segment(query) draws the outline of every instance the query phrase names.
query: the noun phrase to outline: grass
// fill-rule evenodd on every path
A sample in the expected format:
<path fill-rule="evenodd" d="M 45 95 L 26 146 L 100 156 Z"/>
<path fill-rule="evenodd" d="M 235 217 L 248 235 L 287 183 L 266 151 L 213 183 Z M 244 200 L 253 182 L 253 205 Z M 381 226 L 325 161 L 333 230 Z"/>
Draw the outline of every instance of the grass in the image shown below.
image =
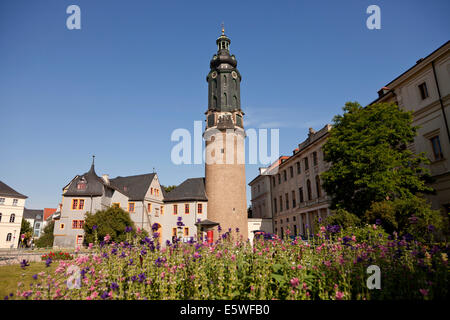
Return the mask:
<path fill-rule="evenodd" d="M 52 272 L 57 268 L 58 263 L 52 263 L 51 267 L 46 267 L 45 262 L 30 262 L 30 265 L 23 270 L 19 264 L 0 266 L 0 299 L 1 299 L 13 292 L 15 298 L 15 296 L 18 288 L 17 284 L 21 282 L 27 287 L 34 281 L 35 281 L 32 277 L 33 275 L 43 271 L 46 272 Z"/>

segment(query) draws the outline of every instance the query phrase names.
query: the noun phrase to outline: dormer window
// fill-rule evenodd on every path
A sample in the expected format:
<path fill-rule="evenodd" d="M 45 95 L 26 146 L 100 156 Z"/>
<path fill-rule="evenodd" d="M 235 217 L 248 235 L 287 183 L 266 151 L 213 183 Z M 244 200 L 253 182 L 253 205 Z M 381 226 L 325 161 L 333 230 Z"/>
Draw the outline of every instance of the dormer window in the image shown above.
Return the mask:
<path fill-rule="evenodd" d="M 86 190 L 86 187 L 87 183 L 85 179 L 83 177 L 77 184 L 77 190 Z"/>

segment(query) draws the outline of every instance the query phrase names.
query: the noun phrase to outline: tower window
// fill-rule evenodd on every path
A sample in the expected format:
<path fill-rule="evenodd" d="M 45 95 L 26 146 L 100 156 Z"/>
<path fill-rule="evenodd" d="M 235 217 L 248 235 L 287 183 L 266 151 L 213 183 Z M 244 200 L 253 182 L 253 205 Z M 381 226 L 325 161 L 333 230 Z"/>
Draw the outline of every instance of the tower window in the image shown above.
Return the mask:
<path fill-rule="evenodd" d="M 300 162 L 297 162 L 296 164 L 297 170 L 297 174 L 300 174 L 301 172 Z"/>
<path fill-rule="evenodd" d="M 311 200 L 312 199 L 311 188 L 311 183 L 309 179 L 307 181 L 307 190 L 308 200 Z"/>
<path fill-rule="evenodd" d="M 318 163 L 317 152 L 313 152 L 313 164 L 315 167 Z"/>
<path fill-rule="evenodd" d="M 226 93 L 223 94 L 224 100 L 224 102 L 223 100 L 225 107 L 228 103 L 227 102 L 227 97 Z"/>
<path fill-rule="evenodd" d="M 316 182 L 316 185 L 317 197 L 321 197 L 321 192 L 320 179 L 318 175 L 317 174 L 315 178 Z"/>
<path fill-rule="evenodd" d="M 304 158 L 305 166 L 305 170 L 308 170 L 309 168 L 308 158 L 306 157 Z"/>

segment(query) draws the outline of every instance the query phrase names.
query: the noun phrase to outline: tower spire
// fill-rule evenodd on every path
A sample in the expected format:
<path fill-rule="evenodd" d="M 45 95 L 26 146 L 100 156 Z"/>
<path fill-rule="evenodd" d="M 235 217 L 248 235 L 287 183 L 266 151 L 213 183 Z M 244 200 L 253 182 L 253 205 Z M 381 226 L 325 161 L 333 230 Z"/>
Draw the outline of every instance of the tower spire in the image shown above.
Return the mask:
<path fill-rule="evenodd" d="M 222 35 L 226 35 L 225 34 L 224 22 L 223 21 L 221 25 L 222 31 Z"/>

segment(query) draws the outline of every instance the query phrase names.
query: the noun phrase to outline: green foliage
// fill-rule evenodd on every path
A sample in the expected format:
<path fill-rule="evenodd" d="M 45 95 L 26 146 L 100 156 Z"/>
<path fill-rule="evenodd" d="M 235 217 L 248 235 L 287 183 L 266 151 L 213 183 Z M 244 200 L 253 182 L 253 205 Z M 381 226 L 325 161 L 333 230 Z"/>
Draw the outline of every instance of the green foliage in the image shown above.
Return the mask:
<path fill-rule="evenodd" d="M 446 217 L 442 216 L 439 211 L 432 210 L 429 204 L 425 199 L 417 197 L 412 197 L 405 199 L 395 199 L 392 201 L 385 200 L 385 201 L 373 203 L 371 208 L 366 212 L 365 217 L 366 221 L 372 223 L 379 219 L 384 228 L 390 233 L 397 232 L 400 236 L 410 234 L 416 239 L 422 241 L 433 241 L 433 235 L 441 233 L 448 228 L 448 222 Z"/>
<path fill-rule="evenodd" d="M 25 239 L 24 237 L 23 243 L 25 243 L 26 244 L 28 240 L 32 238 L 33 233 L 33 229 L 31 225 L 28 221 L 23 218 L 22 219 L 21 226 L 20 235 L 25 234 Z M 21 240 L 22 242 L 22 237 Z"/>
<path fill-rule="evenodd" d="M 161 186 L 165 191 L 167 193 L 171 192 L 171 191 L 177 187 L 176 185 L 172 185 L 165 187 L 167 186 L 162 185 Z"/>
<path fill-rule="evenodd" d="M 362 218 L 365 212 L 370 209 L 372 203 L 395 198 L 410 198 L 419 192 L 431 192 L 432 189 L 424 185 L 429 172 L 420 165 L 429 162 L 423 154 L 415 155 L 405 147 L 414 140 L 417 128 L 412 126 L 412 116 L 410 112 L 403 112 L 396 104 L 384 103 L 371 105 L 364 108 L 355 102 L 348 102 L 343 109 L 345 114 L 335 116 L 333 126 L 328 139 L 324 146 L 324 159 L 332 164 L 329 170 L 321 175 L 324 189 L 332 198 L 331 209 L 342 208 Z"/>
<path fill-rule="evenodd" d="M 324 223 L 326 225 L 338 225 L 343 228 L 353 227 L 356 226 L 360 225 L 361 221 L 357 216 L 345 210 L 346 209 L 339 208 L 329 216 L 325 218 Z"/>
<path fill-rule="evenodd" d="M 132 221 L 129 213 L 120 208 L 115 207 L 111 207 L 105 210 L 99 211 L 93 214 L 87 212 L 84 225 L 85 238 L 84 239 L 84 244 L 95 243 L 97 236 L 99 241 L 103 240 L 108 233 L 111 238 L 111 241 L 119 242 L 127 240 L 127 236 L 136 234 L 136 228 L 133 221 Z M 131 227 L 132 231 L 129 233 L 125 232 L 126 227 Z M 94 231 L 94 226 L 98 227 Z"/>
<path fill-rule="evenodd" d="M 37 239 L 35 243 L 37 247 L 52 247 L 53 245 L 54 237 L 53 233 L 54 229 L 54 221 L 52 221 L 46 225 L 43 231 L 43 234 Z"/>

